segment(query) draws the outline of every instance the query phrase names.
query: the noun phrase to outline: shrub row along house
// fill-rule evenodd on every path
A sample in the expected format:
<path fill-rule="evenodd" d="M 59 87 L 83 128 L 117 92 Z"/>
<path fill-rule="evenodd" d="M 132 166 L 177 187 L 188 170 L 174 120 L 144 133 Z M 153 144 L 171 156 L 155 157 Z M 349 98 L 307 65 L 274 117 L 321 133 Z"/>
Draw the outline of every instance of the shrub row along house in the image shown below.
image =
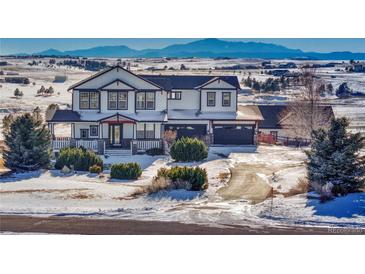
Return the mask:
<path fill-rule="evenodd" d="M 56 110 L 52 113 L 47 121 L 53 137 L 53 149 L 58 150 L 64 147 L 73 146 L 81 146 L 92 149 L 100 154 L 117 155 L 128 155 L 154 148 L 161 148 L 163 144 L 162 139 L 166 130 L 173 130 L 177 132 L 177 138 L 184 136 L 197 136 L 206 140 L 213 145 L 251 145 L 256 144 L 256 136 L 258 129 L 258 123 L 263 120 L 262 116 L 257 106 L 237 106 L 237 95 L 240 88 L 237 76 L 201 76 L 185 75 L 181 76 L 169 75 L 137 75 L 119 66 L 115 66 L 100 72 L 68 88 L 72 93 L 72 110 Z M 71 127 L 71 138 L 56 138 L 54 134 L 56 123 L 69 123 Z"/>

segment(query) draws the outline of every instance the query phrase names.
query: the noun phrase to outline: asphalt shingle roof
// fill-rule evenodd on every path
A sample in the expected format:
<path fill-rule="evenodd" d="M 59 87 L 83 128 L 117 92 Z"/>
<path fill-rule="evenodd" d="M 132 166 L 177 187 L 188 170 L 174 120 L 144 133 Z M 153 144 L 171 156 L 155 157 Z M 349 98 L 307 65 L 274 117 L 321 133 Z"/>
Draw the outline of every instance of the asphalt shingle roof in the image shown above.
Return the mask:
<path fill-rule="evenodd" d="M 82 121 L 80 120 L 80 116 L 76 111 L 70 110 L 56 110 L 53 116 L 47 121 L 56 122 L 73 122 Z"/>
<path fill-rule="evenodd" d="M 265 121 L 261 121 L 259 125 L 260 128 L 270 128 L 274 129 L 277 128 L 281 128 L 281 126 L 279 123 L 280 119 L 280 114 L 286 109 L 286 105 L 259 105 L 258 107 Z"/>
<path fill-rule="evenodd" d="M 285 111 L 287 107 L 284 105 L 258 105 L 258 107 L 265 121 L 261 121 L 259 125 L 260 128 L 275 129 L 280 129 L 283 127 L 280 123 L 283 117 L 282 115 L 285 114 Z M 334 117 L 334 115 L 333 110 L 331 106 L 321 106 L 323 110 L 322 110 L 324 114 L 328 115 L 328 119 L 330 119 Z"/>
<path fill-rule="evenodd" d="M 236 76 L 211 76 L 189 75 L 138 75 L 162 87 L 166 90 L 177 89 L 193 89 L 202 85 L 206 83 L 214 78 L 220 79 L 226 82 L 239 89 L 240 87 L 238 80 Z"/>

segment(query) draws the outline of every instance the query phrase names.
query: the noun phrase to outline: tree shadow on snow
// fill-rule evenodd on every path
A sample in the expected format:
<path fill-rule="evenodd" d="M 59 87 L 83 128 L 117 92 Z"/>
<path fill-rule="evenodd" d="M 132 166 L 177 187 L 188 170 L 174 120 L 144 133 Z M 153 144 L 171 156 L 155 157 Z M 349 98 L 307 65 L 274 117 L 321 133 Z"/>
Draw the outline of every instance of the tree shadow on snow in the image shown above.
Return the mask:
<path fill-rule="evenodd" d="M 151 200 L 159 200 L 164 199 L 180 201 L 187 201 L 195 199 L 200 197 L 203 193 L 204 192 L 198 191 L 189 191 L 181 189 L 176 190 L 164 191 L 159 191 L 159 192 L 147 195 L 146 199 Z"/>
<path fill-rule="evenodd" d="M 209 148 L 209 150 L 208 157 L 205 159 L 201 161 L 195 162 L 168 162 L 166 165 L 171 167 L 176 166 L 198 166 L 205 163 L 223 158 L 224 159 L 229 158 L 230 154 L 235 153 L 257 153 L 257 146 L 213 146 Z"/>
<path fill-rule="evenodd" d="M 357 216 L 355 215 L 365 216 L 365 193 L 361 192 L 362 193 L 352 193 L 347 195 L 343 197 L 336 197 L 335 199 L 322 203 L 317 199 L 307 199 L 307 207 L 312 207 L 315 212 L 314 215 L 321 216 L 328 216 L 340 218 L 351 218 Z"/>
<path fill-rule="evenodd" d="M 7 183 L 21 181 L 35 178 L 39 178 L 45 171 L 46 170 L 35 170 L 37 171 L 20 172 L 16 172 L 10 173 L 6 175 L 0 177 L 0 184 L 3 183 Z"/>

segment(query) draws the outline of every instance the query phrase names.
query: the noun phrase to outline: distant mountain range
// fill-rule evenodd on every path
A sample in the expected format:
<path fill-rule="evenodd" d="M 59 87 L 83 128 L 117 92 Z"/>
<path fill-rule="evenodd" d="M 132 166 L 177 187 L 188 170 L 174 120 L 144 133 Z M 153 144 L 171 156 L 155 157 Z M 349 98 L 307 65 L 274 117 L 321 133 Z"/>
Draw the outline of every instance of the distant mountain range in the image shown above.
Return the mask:
<path fill-rule="evenodd" d="M 277 58 L 304 59 L 339 60 L 365 60 L 365 53 L 341 52 L 320 53 L 318 52 L 304 52 L 298 49 L 292 49 L 282 46 L 274 44 L 257 42 L 235 42 L 211 38 L 200 40 L 185 44 L 175 44 L 159 49 L 153 49 L 135 50 L 123 45 L 117 46 L 107 46 L 95 47 L 87 49 L 83 49 L 67 51 L 61 51 L 54 49 L 50 49 L 37 53 L 33 55 L 52 56 L 106 57 L 128 58 L 133 57 L 142 58 L 165 57 L 190 57 L 213 58 L 256 58 L 273 59 Z"/>

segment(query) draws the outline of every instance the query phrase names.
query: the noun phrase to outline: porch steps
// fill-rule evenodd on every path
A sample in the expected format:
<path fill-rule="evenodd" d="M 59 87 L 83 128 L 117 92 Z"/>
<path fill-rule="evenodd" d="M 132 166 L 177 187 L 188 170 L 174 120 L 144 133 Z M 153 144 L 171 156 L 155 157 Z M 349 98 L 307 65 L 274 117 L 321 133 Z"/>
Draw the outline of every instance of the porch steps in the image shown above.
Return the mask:
<path fill-rule="evenodd" d="M 131 155 L 131 150 L 129 149 L 106 149 L 104 153 L 105 155 L 112 156 L 131 156 L 132 154 Z"/>

